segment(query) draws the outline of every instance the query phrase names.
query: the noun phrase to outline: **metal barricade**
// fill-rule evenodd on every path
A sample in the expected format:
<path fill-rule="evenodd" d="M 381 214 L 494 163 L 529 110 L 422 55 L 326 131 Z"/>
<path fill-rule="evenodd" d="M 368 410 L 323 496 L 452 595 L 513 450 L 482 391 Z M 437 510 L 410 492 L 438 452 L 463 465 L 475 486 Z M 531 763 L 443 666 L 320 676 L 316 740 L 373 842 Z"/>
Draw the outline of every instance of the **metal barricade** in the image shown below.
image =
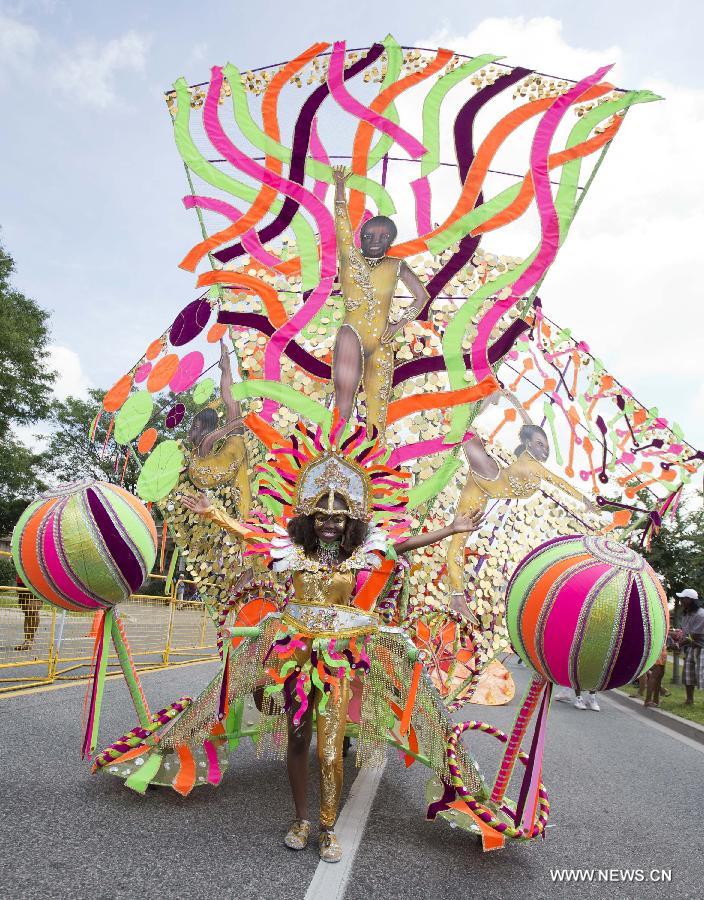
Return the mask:
<path fill-rule="evenodd" d="M 89 678 L 100 614 L 68 612 L 44 603 L 37 611 L 35 602 L 24 602 L 33 595 L 20 587 L 0 586 L 0 693 L 65 680 Z M 186 579 L 170 582 L 163 575 L 152 575 L 150 579 L 164 582 L 164 595 L 133 594 L 117 607 L 136 669 L 145 670 L 217 658 L 216 629 L 204 602 L 199 598 L 184 599 L 188 589 L 196 590 L 195 583 Z M 108 671 L 119 671 L 118 658 L 109 641 Z M 29 647 L 23 648 L 28 633 L 37 627 Z M 200 591 L 208 587 L 199 585 Z"/>

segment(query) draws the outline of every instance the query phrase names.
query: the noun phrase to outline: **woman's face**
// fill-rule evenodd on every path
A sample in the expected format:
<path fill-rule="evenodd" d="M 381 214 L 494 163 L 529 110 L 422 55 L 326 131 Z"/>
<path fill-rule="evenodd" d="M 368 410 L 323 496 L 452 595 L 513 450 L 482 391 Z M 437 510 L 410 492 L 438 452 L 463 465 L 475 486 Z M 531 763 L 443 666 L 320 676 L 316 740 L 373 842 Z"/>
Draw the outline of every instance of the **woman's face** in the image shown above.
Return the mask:
<path fill-rule="evenodd" d="M 346 504 L 341 498 L 335 497 L 333 505 L 334 511 L 330 513 L 326 512 L 319 512 L 315 513 L 313 522 L 315 534 L 319 541 L 326 543 L 333 543 L 341 540 L 344 534 L 347 521 L 347 517 L 344 513 L 346 510 Z"/>
<path fill-rule="evenodd" d="M 550 453 L 550 447 L 546 435 L 541 431 L 536 431 L 531 436 L 528 442 L 527 446 L 534 458 L 541 462 L 545 462 L 548 458 Z"/>

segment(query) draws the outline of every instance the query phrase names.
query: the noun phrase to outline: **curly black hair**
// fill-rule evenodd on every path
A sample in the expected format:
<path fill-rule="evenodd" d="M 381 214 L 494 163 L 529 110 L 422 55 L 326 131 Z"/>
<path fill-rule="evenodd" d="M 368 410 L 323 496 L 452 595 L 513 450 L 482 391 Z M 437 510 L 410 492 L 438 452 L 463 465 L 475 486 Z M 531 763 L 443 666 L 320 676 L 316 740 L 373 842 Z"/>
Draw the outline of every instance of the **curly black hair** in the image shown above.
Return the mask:
<path fill-rule="evenodd" d="M 302 546 L 306 555 L 311 556 L 318 550 L 319 542 L 314 530 L 314 515 L 297 515 L 290 520 L 287 527 L 288 533 L 294 543 Z M 342 560 L 349 558 L 363 543 L 368 531 L 368 525 L 361 520 L 349 517 L 346 522 L 345 530 L 341 540 L 341 552 Z"/>

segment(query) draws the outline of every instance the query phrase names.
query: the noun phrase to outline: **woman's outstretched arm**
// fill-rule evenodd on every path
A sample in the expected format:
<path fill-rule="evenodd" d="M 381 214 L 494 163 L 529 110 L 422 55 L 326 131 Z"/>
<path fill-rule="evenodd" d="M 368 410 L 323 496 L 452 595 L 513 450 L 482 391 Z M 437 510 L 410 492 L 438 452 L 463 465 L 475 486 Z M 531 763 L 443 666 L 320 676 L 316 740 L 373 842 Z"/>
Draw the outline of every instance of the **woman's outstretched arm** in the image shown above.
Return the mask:
<path fill-rule="evenodd" d="M 473 532 L 479 529 L 484 522 L 483 510 L 475 510 L 468 513 L 457 516 L 451 524 L 443 528 L 428 532 L 415 535 L 394 544 L 394 549 L 397 554 L 407 553 L 420 548 L 436 543 L 456 534 Z"/>

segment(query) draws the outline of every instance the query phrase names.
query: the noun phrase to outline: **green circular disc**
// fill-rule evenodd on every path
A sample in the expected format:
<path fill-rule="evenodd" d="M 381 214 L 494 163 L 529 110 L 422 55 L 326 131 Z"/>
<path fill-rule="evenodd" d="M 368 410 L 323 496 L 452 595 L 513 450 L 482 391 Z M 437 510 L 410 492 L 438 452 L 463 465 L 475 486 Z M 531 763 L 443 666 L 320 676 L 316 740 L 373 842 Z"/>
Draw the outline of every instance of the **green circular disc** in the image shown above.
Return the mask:
<path fill-rule="evenodd" d="M 206 378 L 199 382 L 194 389 L 192 396 L 194 403 L 198 405 L 205 403 L 212 395 L 214 390 L 215 384 L 212 378 Z"/>
<path fill-rule="evenodd" d="M 159 501 L 168 495 L 178 482 L 184 459 L 183 453 L 176 440 L 167 440 L 162 442 L 154 449 L 145 462 L 141 471 L 136 487 L 138 495 L 145 501 Z"/>
<path fill-rule="evenodd" d="M 147 391 L 139 391 L 128 398 L 116 416 L 113 436 L 116 443 L 125 444 L 132 440 L 140 434 L 151 417 L 154 403 L 151 393 Z"/>

